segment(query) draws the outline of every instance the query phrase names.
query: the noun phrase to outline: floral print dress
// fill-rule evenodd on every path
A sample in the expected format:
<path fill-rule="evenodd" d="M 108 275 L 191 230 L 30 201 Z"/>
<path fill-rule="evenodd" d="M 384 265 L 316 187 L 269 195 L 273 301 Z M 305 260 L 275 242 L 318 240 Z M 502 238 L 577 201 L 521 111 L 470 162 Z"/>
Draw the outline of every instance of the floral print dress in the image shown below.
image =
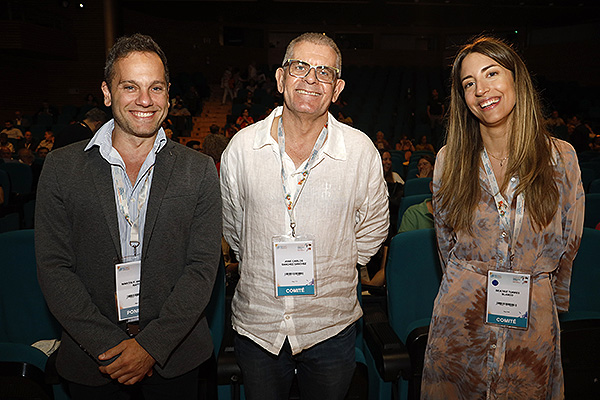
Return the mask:
<path fill-rule="evenodd" d="M 479 171 L 481 198 L 474 217 L 473 233 L 455 232 L 445 224 L 445 214 L 434 201 L 434 218 L 439 249 L 445 271 L 433 311 L 422 381 L 421 399 L 563 399 L 564 393 L 560 348 L 558 312 L 567 312 L 569 304 L 569 291 L 572 263 L 579 246 L 583 229 L 584 196 L 576 154 L 571 145 L 563 141 L 553 139 L 554 147 L 555 179 L 559 189 L 559 207 L 552 222 L 540 232 L 534 231 L 531 218 L 525 209 L 521 228 L 516 239 L 511 241 L 511 233 L 503 231 L 491 187 L 483 167 Z M 523 330 L 485 324 L 487 271 L 491 269 L 531 274 L 529 329 Z M 436 163 L 434 177 L 434 194 L 439 189 L 442 170 L 447 155 L 443 148 Z M 506 195 L 511 224 L 514 226 L 516 199 L 508 189 Z M 509 261 L 501 259 L 503 241 L 514 244 Z"/>

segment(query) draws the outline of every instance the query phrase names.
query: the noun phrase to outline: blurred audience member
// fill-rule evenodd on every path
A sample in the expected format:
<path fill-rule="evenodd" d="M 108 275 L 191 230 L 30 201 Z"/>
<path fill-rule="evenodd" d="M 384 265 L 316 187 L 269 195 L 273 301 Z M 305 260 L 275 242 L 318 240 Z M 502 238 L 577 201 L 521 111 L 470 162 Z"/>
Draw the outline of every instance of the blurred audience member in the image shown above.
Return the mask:
<path fill-rule="evenodd" d="M 205 137 L 202 146 L 202 152 L 210 156 L 214 161 L 218 172 L 220 173 L 220 168 L 221 156 L 226 147 L 227 147 L 228 141 L 223 135 L 217 134 L 212 134 Z"/>
<path fill-rule="evenodd" d="M 553 110 L 550 116 L 546 121 L 547 125 L 549 129 L 553 130 L 557 127 L 566 125 L 564 120 L 559 116 L 559 112 L 557 110 Z"/>
<path fill-rule="evenodd" d="M 26 130 L 23 135 L 23 139 L 18 142 L 17 147 L 18 149 L 23 148 L 29 149 L 33 152 L 36 148 L 35 142 L 34 141 L 32 132 L 30 130 Z"/>
<path fill-rule="evenodd" d="M 49 153 L 49 149 L 45 147 L 41 147 L 39 145 L 36 151 L 37 157 L 41 159 L 45 159 L 48 153 Z"/>
<path fill-rule="evenodd" d="M 93 108 L 85 114 L 83 121 L 71 124 L 70 124 L 61 131 L 57 133 L 53 145 L 50 149 L 56 149 L 79 141 L 91 139 L 96 131 L 108 120 L 106 113 L 98 108 Z"/>
<path fill-rule="evenodd" d="M 391 148 L 390 144 L 389 143 L 385 138 L 384 132 L 380 131 L 379 130 L 376 134 L 375 146 L 379 151 L 386 150 L 390 150 Z"/>
<path fill-rule="evenodd" d="M 445 110 L 444 103 L 440 100 L 439 95 L 437 89 L 433 89 L 429 100 L 427 106 L 427 115 L 429 119 L 430 123 L 430 127 L 432 131 L 441 127 Z"/>
<path fill-rule="evenodd" d="M 412 154 L 415 150 L 415 148 L 413 144 L 408 138 L 405 134 L 396 145 L 396 150 L 403 151 L 404 151 L 405 161 L 407 164 Z"/>
<path fill-rule="evenodd" d="M 17 140 L 24 138 L 23 137 L 22 131 L 14 126 L 12 121 L 10 120 L 6 120 L 5 122 L 5 126 L 0 133 L 4 133 L 7 135 L 8 139 L 12 139 Z"/>
<path fill-rule="evenodd" d="M 240 128 L 238 129 L 242 129 L 249 125 L 253 124 L 254 122 L 253 118 L 249 115 L 249 110 L 250 109 L 246 108 L 242 111 L 242 113 L 238 119 L 237 118 L 236 125 Z"/>
<path fill-rule="evenodd" d="M 191 140 L 186 143 L 186 146 L 192 149 L 197 151 L 201 151 L 201 145 L 199 141 L 195 140 Z"/>
<path fill-rule="evenodd" d="M 433 173 L 434 165 L 435 161 L 434 158 L 428 155 L 424 155 L 420 157 L 420 158 L 417 164 L 418 171 L 417 178 L 433 178 Z"/>
<path fill-rule="evenodd" d="M 574 148 L 578 153 L 589 150 L 590 136 L 590 132 L 589 127 L 582 123 L 580 115 L 574 115 L 569 122 L 573 125 L 573 130 L 570 136 L 570 142 Z"/>
<path fill-rule="evenodd" d="M 391 154 L 389 150 L 386 150 L 381 153 L 383 169 L 384 173 L 384 177 L 387 183 L 397 183 L 404 184 L 404 182 L 399 174 L 398 174 L 392 170 L 392 159 Z"/>
<path fill-rule="evenodd" d="M 402 217 L 402 220 L 397 233 L 407 232 L 407 231 L 423 229 L 434 228 L 433 211 L 431 198 L 427 198 L 422 203 L 413 205 L 407 208 Z M 432 189 L 432 182 L 430 182 L 430 192 Z"/>
<path fill-rule="evenodd" d="M 53 149 L 55 137 L 54 139 L 54 133 L 50 130 L 46 130 L 44 134 L 44 140 L 41 141 L 36 150 L 36 152 L 40 150 L 39 149 L 43 147 L 47 149 L 50 151 Z"/>
<path fill-rule="evenodd" d="M 5 148 L 10 152 L 8 157 L 6 157 L 4 153 L 2 157 L 2 158 L 6 159 L 7 158 L 12 158 L 12 154 L 15 152 L 15 148 L 11 142 L 9 142 L 7 133 L 3 132 L 1 133 L 0 134 L 0 147 Z"/>
<path fill-rule="evenodd" d="M 13 125 L 17 128 L 19 129 L 23 132 L 30 128 L 30 121 L 23 117 L 22 112 L 18 110 L 16 111 L 15 112 L 15 117 L 13 121 Z"/>
<path fill-rule="evenodd" d="M 43 101 L 41 108 L 36 112 L 34 119 L 36 120 L 35 122 L 39 123 L 39 117 L 42 116 L 48 116 L 52 118 L 52 123 L 56 123 L 57 119 L 59 113 L 58 110 L 47 101 Z"/>
<path fill-rule="evenodd" d="M 435 154 L 435 150 L 433 145 L 427 142 L 427 136 L 423 135 L 421 138 L 419 143 L 415 146 L 415 150 L 418 151 L 429 151 Z"/>

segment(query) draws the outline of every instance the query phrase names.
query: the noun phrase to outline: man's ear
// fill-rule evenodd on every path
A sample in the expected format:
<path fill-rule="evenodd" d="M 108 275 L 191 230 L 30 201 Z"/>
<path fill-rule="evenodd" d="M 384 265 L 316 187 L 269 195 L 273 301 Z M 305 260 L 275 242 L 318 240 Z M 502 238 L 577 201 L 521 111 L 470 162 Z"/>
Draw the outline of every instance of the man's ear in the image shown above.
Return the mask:
<path fill-rule="evenodd" d="M 343 90 L 345 86 L 345 81 L 341 79 L 338 79 L 335 83 L 333 94 L 332 103 L 337 101 L 337 100 L 339 96 Z"/>
<path fill-rule="evenodd" d="M 284 89 L 285 77 L 285 72 L 283 68 L 279 67 L 276 71 L 275 76 L 277 84 L 277 88 L 279 93 L 283 93 Z"/>
<path fill-rule="evenodd" d="M 105 106 L 110 107 L 112 103 L 112 99 L 110 90 L 106 82 L 107 81 L 103 81 L 101 87 L 104 97 L 104 102 Z"/>

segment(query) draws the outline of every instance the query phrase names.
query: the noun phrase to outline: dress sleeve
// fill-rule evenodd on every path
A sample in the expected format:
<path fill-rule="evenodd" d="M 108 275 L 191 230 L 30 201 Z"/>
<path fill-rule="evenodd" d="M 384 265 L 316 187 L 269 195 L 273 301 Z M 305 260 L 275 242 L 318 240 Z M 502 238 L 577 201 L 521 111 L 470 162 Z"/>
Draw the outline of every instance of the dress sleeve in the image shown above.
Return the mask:
<path fill-rule="evenodd" d="M 563 141 L 560 150 L 564 167 L 564 177 L 560 178 L 559 189 L 562 193 L 560 203 L 562 219 L 562 242 L 564 246 L 564 251 L 559 261 L 559 266 L 552 279 L 555 299 L 559 312 L 567 312 L 569 307 L 569 292 L 573 261 L 578 251 L 583 230 L 584 212 L 584 201 L 585 197 L 581 179 L 581 174 L 576 154 L 572 146 Z"/>
<path fill-rule="evenodd" d="M 440 205 L 437 199 L 437 194 L 441 184 L 441 179 L 445 158 L 446 148 L 444 147 L 439 152 L 435 163 L 433 179 L 433 197 L 432 202 L 434 221 L 434 225 L 437 239 L 438 249 L 442 268 L 445 272 L 446 265 L 448 261 L 450 252 L 454 246 L 456 241 L 454 233 L 451 227 L 448 226 L 445 221 L 445 213 L 440 209 Z"/>

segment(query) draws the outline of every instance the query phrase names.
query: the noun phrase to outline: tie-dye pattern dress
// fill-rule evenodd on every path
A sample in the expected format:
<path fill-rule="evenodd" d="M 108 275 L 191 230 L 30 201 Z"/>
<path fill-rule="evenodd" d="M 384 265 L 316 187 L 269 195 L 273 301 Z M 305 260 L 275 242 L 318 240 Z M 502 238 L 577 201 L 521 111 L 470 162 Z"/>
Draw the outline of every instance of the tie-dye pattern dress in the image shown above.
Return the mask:
<path fill-rule="evenodd" d="M 499 215 L 486 173 L 480 168 L 481 199 L 474 218 L 473 235 L 463 232 L 454 232 L 444 223 L 445 215 L 434 203 L 434 217 L 439 249 L 445 270 L 439 292 L 435 301 L 422 380 L 421 399 L 563 399 L 564 393 L 560 349 L 560 335 L 557 311 L 568 311 L 570 282 L 572 263 L 579 246 L 583 228 L 584 196 L 576 154 L 571 146 L 563 141 L 555 140 L 555 178 L 560 192 L 559 207 L 552 222 L 540 232 L 535 232 L 529 214 L 525 211 L 521 229 L 515 241 L 511 241 L 511 234 L 502 229 Z M 529 329 L 521 330 L 484 324 L 487 272 L 490 268 L 532 274 Z M 434 177 L 434 194 L 439 188 L 441 173 L 447 154 L 442 148 L 436 162 Z M 512 193 L 506 193 L 510 211 L 511 231 L 514 225 L 516 201 L 512 199 Z M 504 241 L 515 244 L 506 261 L 500 256 Z"/>

